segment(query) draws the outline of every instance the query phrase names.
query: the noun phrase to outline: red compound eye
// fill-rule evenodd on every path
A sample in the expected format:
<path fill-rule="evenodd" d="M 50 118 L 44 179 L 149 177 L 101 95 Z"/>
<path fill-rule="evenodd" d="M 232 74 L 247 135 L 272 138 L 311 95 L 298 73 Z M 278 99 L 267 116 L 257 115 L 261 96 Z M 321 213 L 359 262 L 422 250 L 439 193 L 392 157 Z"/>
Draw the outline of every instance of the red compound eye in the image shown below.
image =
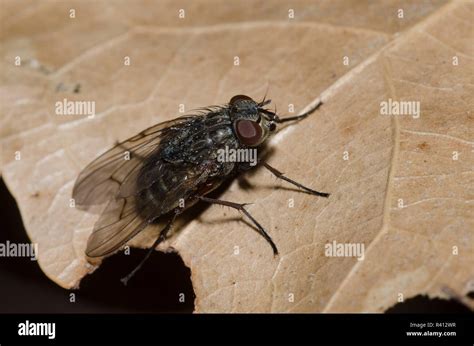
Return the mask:
<path fill-rule="evenodd" d="M 248 146 L 253 146 L 258 144 L 261 140 L 263 132 L 259 124 L 253 121 L 247 120 L 238 120 L 235 127 L 238 137 L 241 143 Z"/>

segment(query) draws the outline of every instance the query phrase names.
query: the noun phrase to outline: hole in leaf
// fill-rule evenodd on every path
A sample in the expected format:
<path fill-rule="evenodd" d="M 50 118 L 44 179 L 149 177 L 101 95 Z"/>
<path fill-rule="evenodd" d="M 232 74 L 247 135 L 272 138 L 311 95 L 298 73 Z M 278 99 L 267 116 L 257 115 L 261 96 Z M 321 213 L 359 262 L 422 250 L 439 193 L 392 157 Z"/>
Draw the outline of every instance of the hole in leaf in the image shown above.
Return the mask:
<path fill-rule="evenodd" d="M 0 258 L 0 276 L 2 280 L 0 287 L 0 313 L 61 313 L 88 312 L 93 313 L 124 312 L 192 312 L 194 308 L 194 294 L 190 277 L 190 270 L 186 267 L 178 254 L 154 252 L 147 262 L 126 287 L 120 282 L 120 278 L 129 273 L 143 257 L 147 250 L 131 249 L 130 255 L 117 254 L 104 260 L 100 268 L 83 279 L 79 290 L 67 290 L 60 287 L 47 278 L 39 267 L 36 261 L 20 257 L 10 257 Z M 22 222 L 20 213 L 15 201 L 2 180 L 0 180 L 0 218 L 2 225 L 0 235 L 0 243 L 30 243 Z M 184 293 L 184 302 L 179 301 L 180 293 Z M 75 303 L 70 302 L 71 294 L 75 294 Z"/>
<path fill-rule="evenodd" d="M 132 248 L 129 256 L 120 253 L 105 259 L 96 271 L 82 279 L 78 293 L 99 304 L 111 307 L 114 311 L 135 312 L 192 312 L 194 308 L 194 294 L 190 278 L 190 270 L 184 264 L 180 256 L 175 253 L 166 253 L 155 251 L 141 268 L 131 279 L 125 287 L 119 279 L 125 276 L 143 259 L 148 250 L 136 249 Z"/>
<path fill-rule="evenodd" d="M 418 295 L 414 297 L 407 299 L 402 303 L 398 303 L 392 307 L 386 310 L 385 313 L 473 313 L 470 309 L 456 300 L 454 299 L 447 300 L 438 298 L 434 298 L 432 299 L 422 295 Z"/>

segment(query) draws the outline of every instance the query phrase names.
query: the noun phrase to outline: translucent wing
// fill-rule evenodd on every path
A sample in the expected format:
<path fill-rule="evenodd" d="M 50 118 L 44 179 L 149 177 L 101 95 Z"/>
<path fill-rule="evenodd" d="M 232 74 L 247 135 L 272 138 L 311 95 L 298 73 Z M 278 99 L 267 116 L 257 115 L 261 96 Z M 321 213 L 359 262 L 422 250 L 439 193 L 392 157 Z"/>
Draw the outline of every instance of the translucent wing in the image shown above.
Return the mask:
<path fill-rule="evenodd" d="M 135 197 L 132 196 L 126 199 L 114 199 L 109 202 L 106 208 L 94 226 L 94 230 L 88 240 L 86 254 L 90 257 L 98 257 L 107 255 L 115 251 L 141 231 L 146 228 L 152 215 L 152 211 L 149 207 L 142 210 L 142 215 L 149 215 L 148 219 L 143 219 L 135 209 Z"/>
<path fill-rule="evenodd" d="M 156 156 L 163 141 L 184 126 L 188 125 L 191 120 L 200 117 L 200 115 L 182 117 L 156 125 L 117 145 L 96 159 L 83 170 L 76 181 L 73 191 L 73 196 L 78 206 L 87 206 L 101 204 L 108 201 L 107 206 L 94 226 L 94 230 L 88 240 L 86 254 L 91 257 L 100 257 L 114 252 L 153 222 L 176 207 L 181 198 L 186 199 L 193 194 L 201 183 L 206 182 L 208 176 L 207 165 L 193 165 L 167 162 Z M 140 184 L 136 183 L 140 177 Z"/>
<path fill-rule="evenodd" d="M 187 199 L 194 193 L 200 184 L 207 181 L 208 175 L 205 165 L 190 167 L 186 166 L 170 167 L 174 164 L 164 163 L 159 166 L 158 177 L 149 187 L 136 194 L 111 200 L 95 225 L 93 232 L 88 240 L 86 254 L 91 257 L 97 257 L 106 255 L 115 251 L 158 218 L 174 209 L 178 206 L 180 198 Z M 168 181 L 167 189 L 159 189 L 164 180 Z M 176 178 L 174 183 L 167 179 L 171 175 Z M 149 189 L 153 189 L 156 193 L 150 194 Z"/>
<path fill-rule="evenodd" d="M 81 206 L 88 206 L 101 204 L 115 197 L 120 189 L 129 190 L 134 187 L 121 185 L 124 183 L 133 185 L 134 181 L 133 177 L 137 174 L 147 157 L 149 157 L 158 146 L 164 135 L 174 126 L 178 126 L 190 120 L 194 116 L 185 116 L 161 123 L 149 128 L 112 148 L 93 161 L 81 172 L 76 181 L 73 190 L 73 195 L 76 205 Z"/>

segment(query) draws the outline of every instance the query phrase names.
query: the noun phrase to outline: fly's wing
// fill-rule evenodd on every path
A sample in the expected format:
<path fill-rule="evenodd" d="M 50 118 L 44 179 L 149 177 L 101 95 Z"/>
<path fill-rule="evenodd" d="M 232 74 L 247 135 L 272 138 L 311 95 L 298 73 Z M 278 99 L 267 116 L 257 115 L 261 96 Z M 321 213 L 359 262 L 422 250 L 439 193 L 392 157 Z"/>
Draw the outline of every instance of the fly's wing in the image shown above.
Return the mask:
<path fill-rule="evenodd" d="M 158 157 L 152 157 L 157 151 L 162 140 L 171 136 L 183 126 L 189 125 L 190 120 L 200 116 L 188 116 L 162 123 L 148 129 L 111 149 L 87 166 L 79 176 L 74 187 L 73 194 L 77 205 L 94 205 L 109 201 L 105 209 L 96 223 L 87 244 L 86 253 L 89 257 L 101 257 L 114 252 L 153 222 L 177 206 L 181 197 L 185 200 L 195 193 L 200 185 L 207 182 L 209 171 L 209 162 L 204 162 L 199 165 L 190 165 L 166 162 Z M 136 185 L 138 176 L 145 180 L 145 184 Z M 130 159 L 126 160 L 124 154 L 127 150 L 130 154 Z"/>
<path fill-rule="evenodd" d="M 169 171 L 162 174 L 172 174 L 178 178 L 173 185 L 169 185 L 167 193 L 163 192 L 157 195 L 149 193 L 148 189 L 153 189 L 155 184 L 160 184 L 158 180 L 147 189 L 142 190 L 140 193 L 122 198 L 112 199 L 94 226 L 94 230 L 88 240 L 86 254 L 90 257 L 100 257 L 113 253 L 123 245 L 153 222 L 159 217 L 177 207 L 180 198 L 186 199 L 194 193 L 199 185 L 207 180 L 208 173 L 204 166 L 196 166 L 191 174 L 187 169 Z M 169 169 L 170 167 L 161 166 L 165 169 Z"/>
<path fill-rule="evenodd" d="M 88 240 L 86 254 L 90 257 L 98 257 L 107 255 L 119 249 L 124 244 L 148 226 L 148 220 L 151 220 L 152 211 L 150 207 L 142 209 L 141 213 L 149 216 L 149 219 L 143 219 L 135 209 L 135 196 L 131 196 L 126 199 L 112 199 L 108 204 L 106 208 L 94 226 L 94 230 Z"/>
<path fill-rule="evenodd" d="M 103 154 L 92 162 L 81 172 L 76 181 L 73 190 L 73 195 L 76 205 L 84 207 L 101 204 L 115 197 L 121 188 L 125 190 L 130 189 L 128 186 L 122 186 L 124 182 L 132 184 L 134 180 L 128 178 L 137 174 L 143 165 L 146 158 L 153 153 L 166 133 L 174 126 L 179 126 L 193 118 L 193 116 L 185 116 L 158 124 L 145 130 L 137 135 L 117 145 Z"/>

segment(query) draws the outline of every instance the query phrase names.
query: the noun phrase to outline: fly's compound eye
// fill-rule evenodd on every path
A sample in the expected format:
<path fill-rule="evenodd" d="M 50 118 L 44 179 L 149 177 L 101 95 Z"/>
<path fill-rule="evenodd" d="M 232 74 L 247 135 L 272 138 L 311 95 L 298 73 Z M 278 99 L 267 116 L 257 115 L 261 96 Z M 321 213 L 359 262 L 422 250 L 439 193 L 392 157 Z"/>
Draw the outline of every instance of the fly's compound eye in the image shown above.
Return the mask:
<path fill-rule="evenodd" d="M 243 95 L 237 95 L 233 97 L 232 97 L 229 103 L 230 105 L 234 105 L 240 101 L 246 100 L 249 101 L 253 101 L 249 96 Z"/>
<path fill-rule="evenodd" d="M 235 129 L 240 142 L 245 145 L 250 146 L 254 146 L 258 145 L 261 141 L 263 134 L 262 129 L 259 124 L 253 121 L 247 120 L 238 120 L 235 125 Z"/>

